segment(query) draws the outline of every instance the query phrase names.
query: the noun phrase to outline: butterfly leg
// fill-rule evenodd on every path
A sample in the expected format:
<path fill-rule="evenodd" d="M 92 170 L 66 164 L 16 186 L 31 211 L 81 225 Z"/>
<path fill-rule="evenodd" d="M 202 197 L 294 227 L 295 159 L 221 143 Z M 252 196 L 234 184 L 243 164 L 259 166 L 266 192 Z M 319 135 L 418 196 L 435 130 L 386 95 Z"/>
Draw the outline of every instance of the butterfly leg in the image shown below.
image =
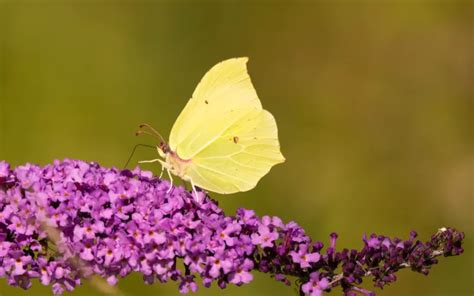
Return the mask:
<path fill-rule="evenodd" d="M 160 161 L 162 159 L 151 159 L 153 160 L 148 160 L 138 161 L 138 163 L 151 163 Z"/>
<path fill-rule="evenodd" d="M 195 186 L 192 180 L 190 180 L 194 196 L 195 201 L 200 202 L 199 196 Z"/>
<path fill-rule="evenodd" d="M 167 189 L 167 194 L 168 194 L 172 191 L 173 185 L 173 179 L 171 174 L 169 170 L 167 168 L 167 172 L 170 180 L 170 186 L 168 190 Z"/>
<path fill-rule="evenodd" d="M 160 162 L 161 166 L 161 172 L 159 176 L 160 180 L 162 178 L 164 170 L 164 162 L 160 159 L 151 159 L 153 160 L 149 160 L 139 161 L 139 163 L 149 163 Z"/>
<path fill-rule="evenodd" d="M 161 168 L 161 172 L 159 176 L 159 177 L 161 180 L 164 172 L 164 167 L 162 164 Z"/>

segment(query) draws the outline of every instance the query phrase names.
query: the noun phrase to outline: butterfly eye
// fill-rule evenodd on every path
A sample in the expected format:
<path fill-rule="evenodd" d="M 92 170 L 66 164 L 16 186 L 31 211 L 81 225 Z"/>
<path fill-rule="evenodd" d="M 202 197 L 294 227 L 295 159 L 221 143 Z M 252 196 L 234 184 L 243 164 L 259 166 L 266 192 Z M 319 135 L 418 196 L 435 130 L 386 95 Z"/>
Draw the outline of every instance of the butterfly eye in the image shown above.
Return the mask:
<path fill-rule="evenodd" d="M 236 145 L 239 141 L 239 137 L 235 136 L 233 137 L 233 141 Z"/>

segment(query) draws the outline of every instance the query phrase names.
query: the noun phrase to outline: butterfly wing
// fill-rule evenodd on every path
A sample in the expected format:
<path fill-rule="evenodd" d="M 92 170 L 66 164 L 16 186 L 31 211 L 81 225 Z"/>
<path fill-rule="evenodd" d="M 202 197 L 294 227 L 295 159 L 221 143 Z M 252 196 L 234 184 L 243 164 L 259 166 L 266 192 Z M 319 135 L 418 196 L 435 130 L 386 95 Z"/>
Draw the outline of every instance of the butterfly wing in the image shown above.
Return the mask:
<path fill-rule="evenodd" d="M 171 150 L 177 152 L 182 159 L 191 159 L 198 151 L 211 143 L 231 125 L 251 109 L 262 110 L 261 104 L 247 72 L 246 65 L 248 58 L 232 58 L 219 63 L 210 69 L 201 80 L 187 104 L 177 119 L 170 133 L 169 143 Z"/>
<path fill-rule="evenodd" d="M 187 174 L 196 185 L 211 191 L 226 194 L 242 191 L 246 191 L 254 188 L 260 179 L 267 174 L 273 165 L 283 162 L 285 160 L 280 151 L 277 133 L 277 128 L 275 120 L 271 114 L 265 110 L 260 110 L 256 111 L 252 111 L 238 121 L 210 145 L 196 155 L 188 168 Z"/>
<path fill-rule="evenodd" d="M 208 190 L 220 193 L 230 193 L 249 190 L 268 172 L 273 165 L 284 161 L 279 146 L 276 123 L 272 115 L 267 111 L 262 109 L 261 104 L 246 69 L 247 58 L 237 58 L 224 61 L 213 67 L 203 78 L 172 128 L 169 146 L 181 159 L 191 159 L 191 163 L 187 166 L 186 176 L 192 180 L 195 185 Z"/>

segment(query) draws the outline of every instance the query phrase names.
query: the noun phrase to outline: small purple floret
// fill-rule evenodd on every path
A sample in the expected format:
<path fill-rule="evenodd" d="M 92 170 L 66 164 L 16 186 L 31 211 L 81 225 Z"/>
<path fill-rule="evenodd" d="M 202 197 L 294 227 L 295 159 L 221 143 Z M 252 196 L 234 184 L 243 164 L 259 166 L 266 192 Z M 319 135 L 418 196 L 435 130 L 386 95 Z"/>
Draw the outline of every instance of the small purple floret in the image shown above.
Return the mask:
<path fill-rule="evenodd" d="M 321 278 L 318 272 L 314 272 L 310 274 L 310 278 L 308 282 L 302 285 L 301 289 L 303 293 L 313 296 L 318 296 L 323 295 L 323 291 L 329 288 L 329 282 L 327 278 L 323 277 Z"/>

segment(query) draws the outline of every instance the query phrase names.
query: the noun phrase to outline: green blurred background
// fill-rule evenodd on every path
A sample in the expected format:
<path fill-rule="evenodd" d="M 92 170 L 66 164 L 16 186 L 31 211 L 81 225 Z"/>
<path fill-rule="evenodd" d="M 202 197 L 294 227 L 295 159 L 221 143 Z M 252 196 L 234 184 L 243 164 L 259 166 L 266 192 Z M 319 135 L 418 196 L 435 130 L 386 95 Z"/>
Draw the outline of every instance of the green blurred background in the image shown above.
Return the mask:
<path fill-rule="evenodd" d="M 166 135 L 203 74 L 218 61 L 234 56 L 250 56 L 249 71 L 263 104 L 277 119 L 282 150 L 288 161 L 274 168 L 253 191 L 218 198 L 226 212 L 231 215 L 239 207 L 254 208 L 259 215 L 270 214 L 300 223 L 311 237 L 325 241 L 332 230 L 340 234 L 339 246 L 360 247 L 362 234 L 373 232 L 406 237 L 411 229 L 416 229 L 425 240 L 441 226 L 453 226 L 466 232 L 466 253 L 460 257 L 441 259 L 428 278 L 409 271 L 399 272 L 399 281 L 377 294 L 382 295 L 473 295 L 473 266 L 472 173 L 474 168 L 472 106 L 473 88 L 472 1 L 381 1 L 263 2 L 45 1 L 0 1 L 0 157 L 15 166 L 28 162 L 46 164 L 65 157 L 96 161 L 106 166 L 122 166 L 136 143 L 155 143 L 147 138 L 136 138 L 133 133 L 139 123 L 148 122 Z M 295 290 L 260 274 L 255 274 L 255 281 L 242 287 L 200 289 L 197 295 L 295 295 Z M 137 274 L 119 282 L 119 288 L 128 295 L 178 295 L 176 283 L 146 286 Z M 36 283 L 27 293 L 0 280 L 0 295 L 44 295 L 51 290 Z M 87 283 L 77 289 L 74 295 L 101 295 Z M 132 161 L 154 158 L 154 150 L 141 149 Z M 147 167 L 158 172 L 158 166 Z"/>

